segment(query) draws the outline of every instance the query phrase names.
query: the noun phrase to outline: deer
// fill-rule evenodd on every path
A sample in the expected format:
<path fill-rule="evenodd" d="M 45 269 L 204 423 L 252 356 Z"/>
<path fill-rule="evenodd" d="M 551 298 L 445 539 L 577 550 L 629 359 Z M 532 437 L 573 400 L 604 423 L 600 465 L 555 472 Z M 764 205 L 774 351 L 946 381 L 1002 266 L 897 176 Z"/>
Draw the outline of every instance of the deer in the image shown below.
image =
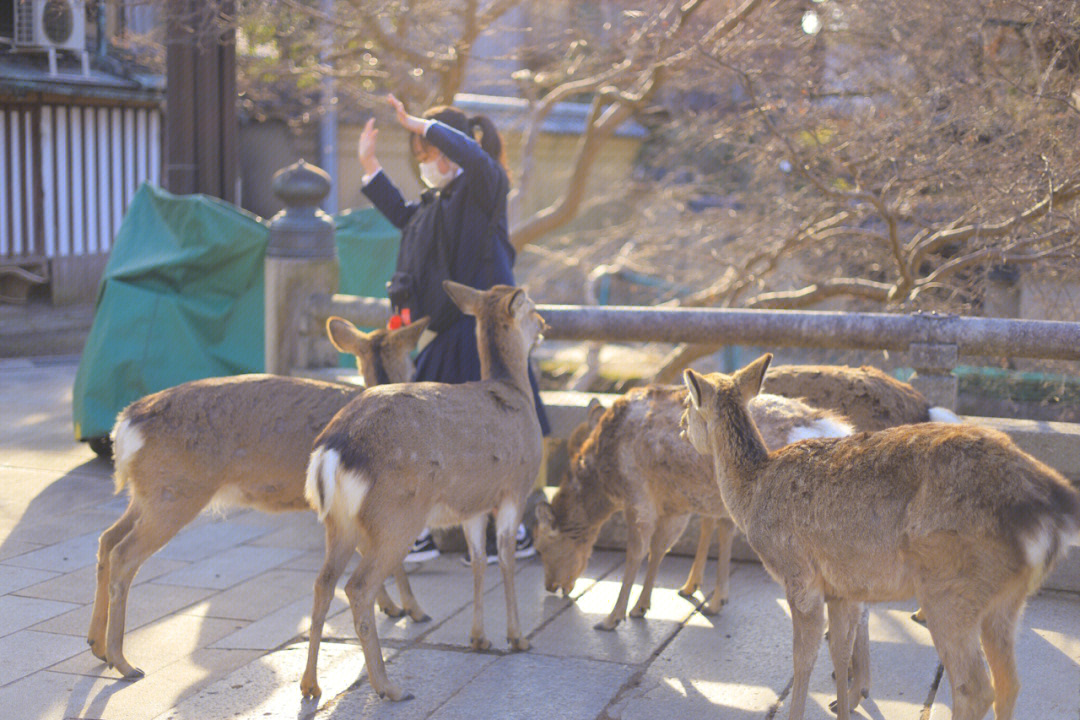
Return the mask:
<path fill-rule="evenodd" d="M 250 374 L 190 381 L 137 399 L 119 413 L 113 431 L 116 493 L 129 492 L 129 504 L 119 519 L 100 536 L 97 558 L 95 599 L 87 639 L 92 653 L 132 681 L 144 675 L 123 656 L 123 645 L 127 600 L 131 583 L 142 564 L 207 507 L 248 507 L 270 512 L 310 510 L 304 494 L 306 464 L 316 435 L 343 406 L 366 390 L 355 385 L 265 374 Z M 332 317 L 327 320 L 327 333 L 338 351 L 354 354 L 366 387 L 409 380 L 413 371 L 409 355 L 427 324 L 426 318 L 395 331 L 377 330 L 365 334 L 343 318 Z M 403 608 L 397 606 L 383 589 L 379 597 L 381 610 L 395 617 L 407 613 L 415 622 L 427 619 L 412 593 L 403 568 L 396 569 L 395 576 Z"/>
<path fill-rule="evenodd" d="M 859 431 L 874 431 L 897 425 L 927 422 L 961 422 L 960 418 L 947 408 L 932 406 L 921 393 L 909 384 L 896 379 L 873 366 L 854 367 L 822 365 L 788 365 L 770 367 L 765 377 L 761 392 L 802 400 L 812 406 L 832 410 L 842 415 Z M 702 516 L 695 555 L 686 581 L 678 592 L 689 599 L 701 587 L 712 537 L 716 529 L 715 519 Z M 925 622 L 920 610 L 911 616 L 918 622 Z M 771 450 L 775 447 L 766 433 L 766 444 Z"/>
<path fill-rule="evenodd" d="M 619 509 L 625 514 L 628 534 L 621 590 L 610 614 L 594 626 L 600 630 L 614 630 L 624 619 L 631 589 L 642 560 L 649 555 L 643 585 L 630 617 L 643 617 L 650 607 L 651 595 L 661 560 L 686 527 L 690 515 L 697 513 L 714 520 L 720 527 L 720 553 L 715 590 L 701 611 L 715 615 L 726 601 L 733 526 L 724 507 L 711 462 L 699 455 L 679 433 L 679 420 L 688 396 L 684 387 L 654 385 L 630 390 L 598 417 L 590 434 L 575 454 L 550 504 L 541 502 L 536 509 L 537 524 L 536 543 L 544 566 L 546 590 L 569 595 L 577 578 L 584 571 L 601 528 Z M 774 448 L 800 438 L 851 434 L 853 428 L 842 418 L 829 411 L 811 407 L 800 401 L 773 395 L 756 397 L 750 410 Z"/>
<path fill-rule="evenodd" d="M 956 720 L 981 720 L 992 705 L 996 720 L 1011 720 L 1019 688 L 1015 651 L 1015 629 L 1028 595 L 1036 590 L 1080 529 L 1080 493 L 1059 473 L 1023 451 L 1001 432 L 966 424 L 921 423 L 830 439 L 808 439 L 769 452 L 747 406 L 758 393 L 772 356 L 768 353 L 733 374 L 683 372 L 691 403 L 680 423 L 694 449 L 713 460 L 724 504 L 771 576 L 783 586 L 792 617 L 794 674 L 789 718 L 802 720 L 810 675 L 820 644 L 827 610 L 830 629 L 828 645 L 835 670 L 838 720 L 848 720 L 853 701 L 847 677 L 855 626 L 865 603 L 917 598 L 923 608 L 931 638 L 949 676 Z"/>
<path fill-rule="evenodd" d="M 526 651 L 530 644 L 520 631 L 514 576 L 514 536 L 541 464 L 542 436 L 528 374 L 528 355 L 546 326 L 524 289 L 499 284 L 484 292 L 447 280 L 442 283 L 449 297 L 464 313 L 475 316 L 482 380 L 460 384 L 425 382 L 382 386 L 369 390 L 345 406 L 317 437 L 307 469 L 306 496 L 326 528 L 326 557 L 315 584 L 307 662 L 300 686 L 305 697 L 318 697 L 317 662 L 322 627 L 333 589 L 354 546 L 360 551 L 361 560 L 345 587 L 372 688 L 381 698 L 398 701 L 414 697 L 388 678 L 374 621 L 372 601 L 385 576 L 400 563 L 420 529 L 462 525 L 470 554 L 474 588 L 473 617 L 468 643 L 477 651 L 491 647 L 483 628 L 484 541 L 487 514 L 494 511 L 499 564 L 505 590 L 507 639 L 511 651 Z"/>

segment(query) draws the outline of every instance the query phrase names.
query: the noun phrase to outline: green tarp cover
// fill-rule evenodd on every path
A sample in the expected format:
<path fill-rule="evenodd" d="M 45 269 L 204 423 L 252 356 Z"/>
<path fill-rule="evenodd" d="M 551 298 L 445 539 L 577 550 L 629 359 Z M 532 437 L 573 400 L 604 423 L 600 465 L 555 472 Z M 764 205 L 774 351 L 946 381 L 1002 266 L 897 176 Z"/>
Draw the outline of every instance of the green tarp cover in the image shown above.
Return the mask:
<path fill-rule="evenodd" d="M 73 390 L 73 417 L 76 440 L 107 436 L 120 409 L 139 397 L 192 379 L 262 371 L 264 367 L 264 256 L 269 233 L 265 221 L 223 201 L 200 195 L 177 196 L 145 184 L 136 193 L 120 227 L 99 288 L 94 319 L 82 355 Z M 399 240 L 398 231 L 371 208 L 344 212 L 336 217 L 341 292 L 380 297 L 393 270 Z"/>

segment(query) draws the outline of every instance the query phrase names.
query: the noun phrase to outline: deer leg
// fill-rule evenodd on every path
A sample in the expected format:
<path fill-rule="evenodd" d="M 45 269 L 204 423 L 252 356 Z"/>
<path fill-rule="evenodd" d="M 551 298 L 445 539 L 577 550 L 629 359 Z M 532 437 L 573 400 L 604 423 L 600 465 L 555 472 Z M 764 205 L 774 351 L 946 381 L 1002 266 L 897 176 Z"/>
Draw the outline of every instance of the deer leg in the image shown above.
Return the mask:
<path fill-rule="evenodd" d="M 121 517 L 100 536 L 97 558 L 95 596 L 92 616 L 88 630 L 87 641 L 93 655 L 104 661 L 108 660 L 105 646 L 109 604 L 110 558 L 113 548 L 130 532 L 139 514 L 133 497 Z"/>
<path fill-rule="evenodd" d="M 643 617 L 651 604 L 651 596 L 661 560 L 684 531 L 689 520 L 689 514 L 666 516 L 658 521 L 656 529 L 653 534 L 650 546 L 649 557 L 642 589 L 635 605 L 629 612 L 630 617 Z"/>
<path fill-rule="evenodd" d="M 485 637 L 483 615 L 483 592 L 484 574 L 486 567 L 486 554 L 485 543 L 486 525 L 488 521 L 488 514 L 484 512 L 465 521 L 462 526 L 469 551 L 474 584 L 474 607 L 472 627 L 470 633 L 470 646 L 475 650 L 485 650 L 491 647 L 491 642 Z"/>
<path fill-rule="evenodd" d="M 394 571 L 395 583 L 397 587 L 403 610 L 414 622 L 422 623 L 431 620 L 430 616 L 425 613 L 419 605 L 411 588 L 404 565 L 399 565 Z"/>
<path fill-rule="evenodd" d="M 496 535 L 499 563 L 503 578 L 506 606 L 507 640 L 511 650 L 522 651 L 529 649 L 529 641 L 521 635 L 515 580 L 515 565 L 516 531 L 521 519 L 521 513 L 514 503 L 508 502 L 499 507 L 496 514 Z"/>
<path fill-rule="evenodd" d="M 790 589 L 787 594 L 793 625 L 793 650 L 794 672 L 791 694 L 789 720 L 802 720 L 804 714 L 811 671 L 819 649 L 824 629 L 824 601 L 820 595 L 801 598 L 794 597 Z"/>
<path fill-rule="evenodd" d="M 861 696 L 857 689 L 853 691 L 853 684 L 849 677 L 854 642 L 862 610 L 861 605 L 847 600 L 836 599 L 828 601 L 829 645 L 830 654 L 833 664 L 837 690 L 837 698 L 829 707 L 836 713 L 839 720 L 850 720 L 850 710 L 858 703 Z"/>
<path fill-rule="evenodd" d="M 994 607 L 982 620 L 981 635 L 981 643 L 992 677 L 994 696 L 993 707 L 995 720 L 1011 720 L 1020 685 L 1016 667 L 1015 648 L 1016 626 L 1025 601 L 1025 595 L 1022 588 L 1020 592 L 1007 597 Z"/>
<path fill-rule="evenodd" d="M 382 584 L 376 594 L 375 603 L 379 610 L 391 618 L 401 618 L 406 612 L 394 602 L 386 589 L 385 584 Z"/>
<path fill-rule="evenodd" d="M 635 578 L 646 550 L 646 544 L 652 536 L 655 528 L 655 520 L 651 518 L 638 518 L 636 513 L 628 509 L 626 513 L 628 534 L 625 565 L 622 583 L 619 594 L 614 607 L 610 614 L 594 627 L 599 630 L 613 630 L 625 618 L 629 595 Z"/>
<path fill-rule="evenodd" d="M 145 507 L 134 521 L 131 529 L 113 548 L 109 556 L 109 603 L 105 650 L 107 663 L 117 669 L 126 679 L 137 679 L 145 674 L 130 664 L 123 655 L 123 638 L 126 620 L 126 603 L 131 583 L 141 565 L 199 513 L 210 498 L 176 497 L 174 502 L 150 510 Z"/>
<path fill-rule="evenodd" d="M 700 520 L 699 538 L 694 557 L 687 579 L 682 587 L 678 591 L 681 596 L 689 598 L 702 586 L 704 574 L 704 568 L 706 564 L 713 533 L 715 532 L 717 519 L 709 516 L 702 516 Z"/>
<path fill-rule="evenodd" d="M 853 710 L 863 698 L 869 697 L 870 683 L 869 636 L 868 627 L 869 609 L 863 604 L 856 629 L 852 654 L 852 670 L 853 680 L 850 706 Z"/>
<path fill-rule="evenodd" d="M 735 527 L 733 521 L 727 518 L 721 518 L 716 521 L 719 529 L 718 555 L 716 569 L 716 585 L 713 593 L 706 604 L 702 607 L 702 612 L 707 615 L 714 615 L 718 613 L 723 605 L 727 603 L 729 595 L 729 587 L 730 565 L 732 546 L 735 535 Z"/>
<path fill-rule="evenodd" d="M 323 564 L 314 584 L 313 605 L 309 635 L 309 645 L 306 666 L 300 683 L 302 696 L 317 698 L 322 694 L 317 681 L 317 661 L 325 620 L 337 583 L 354 552 L 354 538 L 337 525 L 332 514 L 325 518 L 326 549 Z"/>
<path fill-rule="evenodd" d="M 919 598 L 927 620 L 927 626 L 948 676 L 953 698 L 953 720 L 982 720 L 993 703 L 994 696 L 979 647 L 979 629 L 980 621 L 974 608 L 967 602 L 944 589 L 932 597 Z"/>
<path fill-rule="evenodd" d="M 389 558 L 386 546 L 373 542 L 362 555 L 360 563 L 345 587 L 352 611 L 355 629 L 361 644 L 370 683 L 374 691 L 382 698 L 397 701 L 411 699 L 413 695 L 404 693 L 401 687 L 390 681 L 387 675 L 375 623 L 374 600 L 383 581 L 396 565 L 400 565 L 407 553 L 408 545 L 404 545 Z"/>

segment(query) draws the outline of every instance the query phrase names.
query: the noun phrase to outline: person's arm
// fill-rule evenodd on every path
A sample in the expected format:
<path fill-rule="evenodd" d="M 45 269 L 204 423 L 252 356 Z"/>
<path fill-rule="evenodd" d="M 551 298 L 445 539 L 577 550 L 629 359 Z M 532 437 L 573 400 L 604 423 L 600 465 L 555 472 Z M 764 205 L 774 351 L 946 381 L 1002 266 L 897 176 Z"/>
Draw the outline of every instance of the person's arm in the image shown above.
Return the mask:
<path fill-rule="evenodd" d="M 362 192 L 373 204 L 395 227 L 401 228 L 409 221 L 416 207 L 406 203 L 398 190 L 385 174 L 376 156 L 376 139 L 378 131 L 375 127 L 375 119 L 371 118 L 365 124 L 358 143 L 358 158 L 364 173 Z"/>
<path fill-rule="evenodd" d="M 369 182 L 362 186 L 362 192 L 383 215 L 397 228 L 403 228 L 411 218 L 419 203 L 406 203 L 400 192 L 389 179 L 384 171 L 379 168 Z"/>
<path fill-rule="evenodd" d="M 399 124 L 410 132 L 417 134 L 436 147 L 449 159 L 458 165 L 468 177 L 468 182 L 476 191 L 479 198 L 490 198 L 489 211 L 493 211 L 498 205 L 495 195 L 505 174 L 500 164 L 493 158 L 471 137 L 435 120 L 421 118 L 408 114 L 400 100 L 390 93 L 387 98 L 388 102 L 394 110 Z"/>
<path fill-rule="evenodd" d="M 499 187 L 504 171 L 497 161 L 493 158 L 471 137 L 441 122 L 433 121 L 428 126 L 424 135 L 425 140 L 436 147 L 445 154 L 447 158 L 459 165 L 467 176 L 471 185 L 484 197 L 492 198 L 492 206 L 495 202 L 494 195 Z"/>

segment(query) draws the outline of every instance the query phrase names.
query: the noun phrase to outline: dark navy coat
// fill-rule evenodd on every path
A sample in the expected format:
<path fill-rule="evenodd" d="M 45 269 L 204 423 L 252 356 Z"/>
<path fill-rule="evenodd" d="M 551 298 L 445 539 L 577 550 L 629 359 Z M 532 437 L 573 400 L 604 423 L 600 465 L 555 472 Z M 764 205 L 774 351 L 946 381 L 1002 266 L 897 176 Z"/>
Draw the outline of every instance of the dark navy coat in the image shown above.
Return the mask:
<path fill-rule="evenodd" d="M 442 189 L 425 191 L 419 201 L 407 203 L 384 172 L 379 172 L 363 189 L 363 193 L 388 220 L 403 232 L 397 270 L 409 273 L 415 282 L 429 288 L 438 283 L 439 293 L 427 293 L 437 298 L 431 307 L 418 306 L 413 298 L 410 308 L 413 318 L 440 314 L 452 316 L 446 327 L 433 328 L 439 333 L 417 356 L 415 380 L 456 383 L 480 380 L 480 365 L 476 342 L 474 318 L 461 314 L 441 289 L 441 278 L 432 277 L 429 266 L 405 267 L 403 263 L 411 246 L 446 252 L 451 280 L 479 289 L 487 289 L 497 284 L 515 285 L 512 267 L 516 253 L 509 241 L 507 213 L 508 180 L 504 168 L 471 138 L 437 120 L 427 130 L 424 138 L 462 168 L 462 173 Z M 549 425 L 537 391 L 537 382 L 529 369 L 540 422 L 545 436 L 549 431 Z"/>

